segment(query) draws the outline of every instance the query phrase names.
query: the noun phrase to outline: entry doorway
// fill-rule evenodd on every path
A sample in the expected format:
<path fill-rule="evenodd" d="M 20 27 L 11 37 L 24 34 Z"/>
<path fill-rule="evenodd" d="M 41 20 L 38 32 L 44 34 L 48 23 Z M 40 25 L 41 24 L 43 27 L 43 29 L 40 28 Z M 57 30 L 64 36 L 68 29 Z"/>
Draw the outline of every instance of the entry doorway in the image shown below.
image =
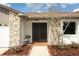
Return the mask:
<path fill-rule="evenodd" d="M 33 42 L 47 42 L 47 23 L 32 23 L 32 36 Z"/>

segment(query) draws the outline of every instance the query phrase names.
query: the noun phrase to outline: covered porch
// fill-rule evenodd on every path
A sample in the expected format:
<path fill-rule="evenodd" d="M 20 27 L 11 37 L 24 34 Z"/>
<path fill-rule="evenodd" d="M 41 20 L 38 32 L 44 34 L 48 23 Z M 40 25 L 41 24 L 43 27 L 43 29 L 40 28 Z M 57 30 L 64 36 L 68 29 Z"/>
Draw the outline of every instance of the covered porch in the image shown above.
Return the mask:
<path fill-rule="evenodd" d="M 45 18 L 33 18 L 31 19 L 30 17 L 29 19 L 25 19 L 27 20 L 23 19 L 21 21 L 21 36 L 22 34 L 21 38 L 24 39 L 24 36 L 30 36 L 30 37 L 29 41 L 28 39 L 29 43 L 40 42 L 44 42 L 48 43 L 49 37 L 49 23 L 47 19 Z"/>

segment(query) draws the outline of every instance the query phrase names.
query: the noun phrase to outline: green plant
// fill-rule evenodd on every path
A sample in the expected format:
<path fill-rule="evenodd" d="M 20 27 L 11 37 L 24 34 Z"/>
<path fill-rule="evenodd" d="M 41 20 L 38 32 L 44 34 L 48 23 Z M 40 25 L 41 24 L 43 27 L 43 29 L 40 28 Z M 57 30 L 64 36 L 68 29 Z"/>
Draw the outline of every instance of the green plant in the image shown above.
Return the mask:
<path fill-rule="evenodd" d="M 72 42 L 71 47 L 74 48 L 78 48 L 79 46 L 79 44 L 78 44 L 74 42 Z"/>
<path fill-rule="evenodd" d="M 20 52 L 21 51 L 21 47 L 23 47 L 19 45 L 19 46 L 12 47 L 11 50 L 13 50 L 17 52 Z"/>
<path fill-rule="evenodd" d="M 26 35 L 24 39 L 27 39 L 32 37 L 30 35 Z"/>
<path fill-rule="evenodd" d="M 61 49 L 65 49 L 65 45 L 58 45 L 58 48 Z"/>

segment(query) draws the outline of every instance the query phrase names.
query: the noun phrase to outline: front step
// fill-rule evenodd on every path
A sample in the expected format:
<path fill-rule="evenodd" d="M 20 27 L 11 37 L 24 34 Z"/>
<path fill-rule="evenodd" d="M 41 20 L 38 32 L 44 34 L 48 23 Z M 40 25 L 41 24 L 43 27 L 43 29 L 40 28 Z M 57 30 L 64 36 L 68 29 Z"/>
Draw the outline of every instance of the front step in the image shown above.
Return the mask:
<path fill-rule="evenodd" d="M 34 41 L 33 46 L 47 46 L 48 45 L 47 42 L 35 42 Z"/>

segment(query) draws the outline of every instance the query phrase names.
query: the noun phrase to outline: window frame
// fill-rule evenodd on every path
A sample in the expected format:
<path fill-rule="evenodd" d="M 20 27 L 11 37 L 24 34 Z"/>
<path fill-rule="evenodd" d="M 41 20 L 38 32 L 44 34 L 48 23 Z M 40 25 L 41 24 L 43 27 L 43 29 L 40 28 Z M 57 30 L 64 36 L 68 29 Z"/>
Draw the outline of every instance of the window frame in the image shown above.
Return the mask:
<path fill-rule="evenodd" d="M 78 21 L 75 19 L 69 20 L 71 19 L 64 19 L 66 20 L 61 20 L 61 26 L 63 35 L 68 36 L 73 35 L 73 36 L 77 35 L 78 30 L 77 26 L 78 28 Z M 75 26 L 76 30 L 75 28 L 75 34 L 64 34 L 63 31 L 63 24 L 64 26 L 63 22 L 75 22 Z"/>
<path fill-rule="evenodd" d="M 76 34 L 76 22 L 63 22 L 63 34 Z M 73 31 L 72 29 L 74 29 Z M 67 26 L 67 29 L 66 26 Z M 67 26 L 68 25 L 68 26 Z M 68 27 L 69 26 L 69 27 Z M 64 32 L 65 31 L 65 32 Z"/>

